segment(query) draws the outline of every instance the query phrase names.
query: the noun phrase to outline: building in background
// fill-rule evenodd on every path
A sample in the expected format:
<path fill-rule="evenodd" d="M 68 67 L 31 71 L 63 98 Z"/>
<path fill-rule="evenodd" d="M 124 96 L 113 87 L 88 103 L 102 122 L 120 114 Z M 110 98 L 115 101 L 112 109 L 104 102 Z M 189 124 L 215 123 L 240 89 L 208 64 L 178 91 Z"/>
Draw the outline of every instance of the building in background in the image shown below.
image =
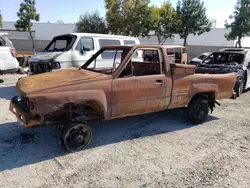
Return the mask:
<path fill-rule="evenodd" d="M 75 24 L 66 24 L 48 23 L 33 23 L 33 25 L 32 29 L 34 32 L 34 36 L 35 40 L 43 40 L 47 41 L 52 39 L 54 36 L 59 35 L 66 33 L 69 33 L 74 32 L 76 27 Z M 16 23 L 14 22 L 3 22 L 3 25 L 2 30 L 16 30 L 14 24 Z M 15 34 L 9 33 L 10 37 L 16 37 L 16 32 Z M 12 36 L 13 35 L 15 36 Z"/>
<path fill-rule="evenodd" d="M 6 29 L 0 28 L 0 33 L 8 33 L 8 37 L 11 41 L 12 39 L 21 40 L 29 40 L 30 38 L 30 36 L 29 32 L 20 32 L 14 29 Z M 33 29 L 32 32 L 33 36 L 35 35 L 35 31 Z"/>
<path fill-rule="evenodd" d="M 35 40 L 43 40 L 47 41 L 52 39 L 54 36 L 63 34 L 67 33 L 71 33 L 76 31 L 76 28 L 75 24 L 53 23 L 34 23 L 32 28 L 34 35 Z M 212 46 L 232 46 L 234 43 L 234 41 L 227 41 L 224 36 L 228 31 L 227 29 L 221 28 L 212 28 L 212 30 L 199 36 L 190 35 L 188 38 L 188 44 L 191 45 Z M 146 37 L 143 38 L 139 36 L 141 43 L 157 43 L 157 37 L 152 34 L 151 34 L 150 38 Z M 14 27 L 15 22 L 3 22 L 3 26 L 2 31 L 6 31 L 15 30 L 15 25 Z M 183 40 L 177 35 L 175 35 L 175 37 L 171 39 L 167 39 L 165 43 L 178 44 L 182 44 Z M 16 31 L 15 33 L 11 32 L 10 31 L 9 35 L 11 38 L 16 39 L 20 36 L 20 39 L 24 39 L 21 36 L 27 36 L 27 34 L 20 34 L 21 32 Z"/>
<path fill-rule="evenodd" d="M 205 33 L 199 36 L 190 35 L 187 42 L 188 44 L 188 51 L 190 56 L 194 56 L 206 51 L 214 51 L 219 49 L 222 47 L 231 47 L 235 45 L 235 41 L 227 41 L 224 35 L 230 30 L 223 28 L 212 28 L 210 32 Z M 46 22 L 48 23 L 33 23 L 32 32 L 35 39 L 36 47 L 36 51 L 40 51 L 40 50 L 44 49 L 51 39 L 55 36 L 64 34 L 68 33 L 72 33 L 76 31 L 76 25 L 72 23 L 73 24 L 57 23 L 52 23 Z M 22 32 L 16 31 L 15 26 L 14 27 L 15 22 L 3 22 L 3 26 L 0 32 L 7 32 L 9 37 L 12 41 L 18 51 L 31 51 L 32 45 L 28 32 Z M 150 37 L 139 37 L 140 42 L 144 44 L 157 44 L 157 37 L 152 34 L 151 33 Z M 165 43 L 170 44 L 178 44 L 183 45 L 183 39 L 180 39 L 180 35 L 176 35 L 171 39 L 167 39 Z M 243 39 L 247 41 L 247 42 L 241 42 L 246 46 L 249 44 L 247 40 L 248 39 Z M 213 20 L 213 27 L 217 26 L 216 25 L 216 20 Z"/>

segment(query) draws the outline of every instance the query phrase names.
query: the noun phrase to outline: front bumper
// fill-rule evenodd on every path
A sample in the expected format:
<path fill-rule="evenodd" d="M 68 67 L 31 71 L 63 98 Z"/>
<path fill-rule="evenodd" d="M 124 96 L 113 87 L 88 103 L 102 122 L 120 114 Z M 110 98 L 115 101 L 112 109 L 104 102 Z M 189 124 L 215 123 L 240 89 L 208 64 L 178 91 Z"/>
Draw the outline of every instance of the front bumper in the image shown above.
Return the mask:
<path fill-rule="evenodd" d="M 36 63 L 30 62 L 30 67 L 29 65 L 30 72 L 34 73 L 32 74 L 37 74 L 41 73 L 50 72 L 52 70 L 52 66 L 51 63 L 46 62 Z"/>
<path fill-rule="evenodd" d="M 39 126 L 43 124 L 43 122 L 41 118 L 37 119 L 32 116 L 28 111 L 21 106 L 21 103 L 17 96 L 12 98 L 9 106 L 9 110 L 16 116 L 18 122 L 22 125 L 26 127 L 28 127 Z"/>
<path fill-rule="evenodd" d="M 38 62 L 40 63 L 34 62 L 30 62 L 29 69 L 32 74 L 38 74 L 43 73 L 50 72 L 55 69 L 57 69 L 56 66 L 56 62 Z"/>

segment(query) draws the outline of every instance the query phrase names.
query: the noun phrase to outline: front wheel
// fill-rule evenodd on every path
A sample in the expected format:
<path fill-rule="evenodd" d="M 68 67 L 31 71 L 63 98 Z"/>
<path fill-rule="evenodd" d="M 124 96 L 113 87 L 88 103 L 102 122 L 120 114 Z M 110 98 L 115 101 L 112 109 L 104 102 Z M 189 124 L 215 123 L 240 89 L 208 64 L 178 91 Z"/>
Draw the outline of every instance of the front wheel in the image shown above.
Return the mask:
<path fill-rule="evenodd" d="M 236 81 L 235 90 L 237 98 L 238 97 L 240 97 L 240 96 L 244 91 L 244 83 L 242 79 L 240 79 Z"/>
<path fill-rule="evenodd" d="M 65 148 L 67 150 L 71 152 L 73 152 L 78 151 L 83 149 L 89 144 L 92 137 L 92 132 L 90 128 L 86 123 L 79 122 L 75 122 L 71 124 L 64 127 L 63 128 L 61 134 L 61 140 L 62 144 Z"/>
<path fill-rule="evenodd" d="M 190 120 L 195 124 L 199 124 L 204 122 L 207 118 L 209 111 L 208 98 L 202 96 L 197 98 L 193 100 L 192 100 L 188 106 L 188 115 Z"/>

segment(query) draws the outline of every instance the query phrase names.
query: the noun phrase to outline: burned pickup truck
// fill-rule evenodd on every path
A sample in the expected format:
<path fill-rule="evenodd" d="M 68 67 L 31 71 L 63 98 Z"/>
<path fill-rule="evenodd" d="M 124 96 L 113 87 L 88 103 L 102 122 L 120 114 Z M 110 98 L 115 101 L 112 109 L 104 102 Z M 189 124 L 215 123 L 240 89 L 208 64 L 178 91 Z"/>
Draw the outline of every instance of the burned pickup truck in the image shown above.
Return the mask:
<path fill-rule="evenodd" d="M 199 64 L 198 64 L 196 69 L 196 73 L 201 73 L 218 74 L 233 73 L 233 72 L 237 73 L 237 79 L 234 90 L 235 90 L 238 97 L 240 96 L 242 92 L 250 87 L 250 74 L 249 76 L 250 68 L 250 52 L 249 50 L 245 50 L 241 48 L 239 48 L 234 49 L 223 49 L 217 52 L 212 53 L 205 59 Z"/>
<path fill-rule="evenodd" d="M 168 109 L 179 108 L 183 109 L 192 122 L 196 124 L 204 122 L 208 115 L 209 111 L 214 109 L 215 104 L 219 104 L 216 100 L 234 98 L 235 94 L 233 88 L 236 81 L 236 73 L 217 75 L 195 74 L 195 66 L 181 64 L 169 63 L 167 51 L 172 46 L 164 45 L 135 45 L 133 46 L 106 46 L 102 48 L 89 59 L 82 67 L 29 76 L 20 79 L 16 85 L 20 95 L 12 98 L 10 105 L 10 111 L 14 113 L 20 123 L 27 127 L 37 126 L 47 124 L 55 124 L 61 132 L 61 141 L 64 147 L 70 151 L 76 151 L 84 148 L 90 142 L 92 135 L 90 127 L 86 122 L 97 119 L 106 120 L 129 116 L 161 111 Z M 95 68 L 96 61 L 97 57 L 105 53 L 113 57 L 112 61 L 113 66 L 104 68 Z M 137 61 L 131 57 L 140 50 L 145 54 L 153 56 L 150 61 Z"/>

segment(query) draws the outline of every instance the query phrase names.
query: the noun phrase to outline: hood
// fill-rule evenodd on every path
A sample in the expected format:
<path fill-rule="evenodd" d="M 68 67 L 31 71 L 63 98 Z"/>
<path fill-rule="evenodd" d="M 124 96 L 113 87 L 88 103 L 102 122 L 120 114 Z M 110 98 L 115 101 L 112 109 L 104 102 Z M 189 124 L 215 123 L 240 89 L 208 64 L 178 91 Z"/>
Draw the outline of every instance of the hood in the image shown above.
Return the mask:
<path fill-rule="evenodd" d="M 30 58 L 29 61 L 30 62 L 47 62 L 52 61 L 64 52 L 40 52 Z"/>
<path fill-rule="evenodd" d="M 27 76 L 20 79 L 18 81 L 16 85 L 19 91 L 23 94 L 27 95 L 37 91 L 41 91 L 58 87 L 69 84 L 73 84 L 78 82 L 94 80 L 98 78 L 103 77 L 104 78 L 109 76 L 107 75 L 98 73 L 85 70 L 71 69 L 65 69 L 67 70 L 63 70 L 52 72 L 35 75 Z"/>
<path fill-rule="evenodd" d="M 196 57 L 190 60 L 190 64 L 200 64 L 204 61 L 203 60 L 198 58 L 199 57 Z M 205 60 L 204 63 L 210 62 L 209 61 L 209 60 Z"/>
<path fill-rule="evenodd" d="M 202 64 L 198 65 L 196 69 L 196 73 L 202 73 L 219 74 L 234 72 L 237 72 L 238 69 L 240 69 L 240 66 L 229 65 L 223 64 Z"/>
<path fill-rule="evenodd" d="M 202 60 L 197 57 L 194 58 L 190 60 L 196 62 L 202 62 Z"/>

